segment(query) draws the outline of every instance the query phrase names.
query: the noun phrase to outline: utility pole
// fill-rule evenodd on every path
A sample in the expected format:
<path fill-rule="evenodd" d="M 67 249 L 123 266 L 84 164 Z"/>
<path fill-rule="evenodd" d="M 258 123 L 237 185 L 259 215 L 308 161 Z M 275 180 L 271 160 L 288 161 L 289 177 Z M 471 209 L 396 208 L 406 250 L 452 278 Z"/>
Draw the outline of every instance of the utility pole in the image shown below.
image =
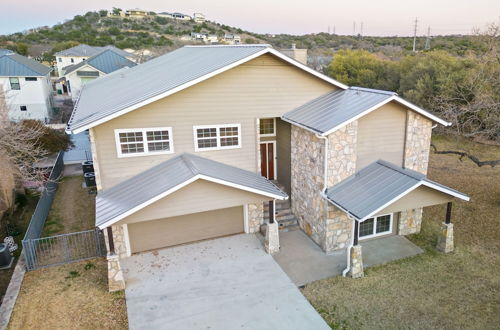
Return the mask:
<path fill-rule="evenodd" d="M 425 46 L 425 50 L 429 50 L 430 48 L 430 26 L 428 26 L 427 36 Z"/>
<path fill-rule="evenodd" d="M 414 25 L 414 33 L 413 48 L 413 52 L 416 52 L 416 40 L 417 28 L 418 20 L 419 19 L 415 18 Z"/>
<path fill-rule="evenodd" d="M 354 20 L 353 25 L 353 36 L 355 36 L 356 30 L 356 23 Z"/>

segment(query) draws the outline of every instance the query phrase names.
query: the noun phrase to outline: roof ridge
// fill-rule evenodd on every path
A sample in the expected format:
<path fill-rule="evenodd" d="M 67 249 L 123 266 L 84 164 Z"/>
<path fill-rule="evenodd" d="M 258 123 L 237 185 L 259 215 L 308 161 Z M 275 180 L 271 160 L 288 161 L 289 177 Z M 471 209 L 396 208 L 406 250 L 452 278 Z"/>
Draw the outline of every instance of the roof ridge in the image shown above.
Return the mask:
<path fill-rule="evenodd" d="M 186 45 L 182 47 L 185 48 L 250 48 L 254 47 L 256 48 L 261 47 L 265 47 L 274 48 L 269 44 L 239 44 L 237 45 Z"/>
<path fill-rule="evenodd" d="M 180 155 L 180 156 L 188 168 L 193 174 L 194 175 L 200 174 L 200 170 L 199 169 L 191 158 L 191 155 L 186 154 L 188 153 L 184 153 Z"/>
<path fill-rule="evenodd" d="M 407 168 L 400 167 L 387 161 L 380 159 L 375 162 L 382 166 L 383 166 L 398 172 L 402 174 L 412 178 L 416 180 L 422 180 L 426 178 L 426 175 L 423 174 Z"/>
<path fill-rule="evenodd" d="M 348 90 L 350 89 L 352 90 L 365 92 L 379 94 L 394 96 L 392 95 L 398 95 L 396 92 L 383 90 L 374 89 L 362 87 L 355 86 L 351 86 Z"/>

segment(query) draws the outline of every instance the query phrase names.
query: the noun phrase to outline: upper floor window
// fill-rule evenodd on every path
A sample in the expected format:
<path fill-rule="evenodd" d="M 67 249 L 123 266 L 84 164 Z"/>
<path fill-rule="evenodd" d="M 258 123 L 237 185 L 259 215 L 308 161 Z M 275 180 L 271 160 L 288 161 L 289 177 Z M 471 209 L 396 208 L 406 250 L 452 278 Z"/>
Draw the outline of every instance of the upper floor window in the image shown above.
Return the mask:
<path fill-rule="evenodd" d="M 260 136 L 275 136 L 276 134 L 276 122 L 275 118 L 263 118 L 259 120 L 259 130 Z"/>
<path fill-rule="evenodd" d="M 74 63 L 74 59 L 72 58 L 70 59 L 71 63 Z"/>
<path fill-rule="evenodd" d="M 37 81 L 37 77 L 26 77 L 25 80 L 28 81 Z"/>
<path fill-rule="evenodd" d="M 126 129 L 116 129 L 115 134 L 116 144 L 118 157 L 126 157 L 141 156 L 159 154 L 169 154 L 174 152 L 173 146 L 172 129 L 171 127 L 161 127 L 159 128 L 148 128 Z"/>
<path fill-rule="evenodd" d="M 193 126 L 194 139 L 195 145 L 195 151 L 214 150 L 232 149 L 241 147 L 241 124 L 225 124 L 223 125 L 213 125 Z"/>
<path fill-rule="evenodd" d="M 58 62 L 62 62 L 62 58 L 60 56 L 58 59 Z"/>
<path fill-rule="evenodd" d="M 19 78 L 15 77 L 11 77 L 9 78 L 10 82 L 10 85 L 12 90 L 19 90 L 21 89 L 20 86 Z"/>

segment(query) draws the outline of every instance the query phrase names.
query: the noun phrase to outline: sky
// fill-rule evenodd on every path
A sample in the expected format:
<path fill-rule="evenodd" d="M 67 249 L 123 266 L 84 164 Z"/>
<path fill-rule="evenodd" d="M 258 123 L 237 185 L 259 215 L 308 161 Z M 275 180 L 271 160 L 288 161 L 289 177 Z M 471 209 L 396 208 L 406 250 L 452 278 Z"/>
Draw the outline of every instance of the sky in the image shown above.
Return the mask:
<path fill-rule="evenodd" d="M 329 32 L 346 35 L 360 32 L 363 24 L 363 35 L 384 36 L 404 36 L 413 35 L 414 21 L 418 18 L 417 35 L 426 35 L 429 26 L 432 35 L 457 34 L 469 34 L 474 27 L 484 29 L 487 23 L 500 22 L 500 0 L 342 0 L 310 0 L 306 1 L 288 0 L 168 0 L 87 0 L 79 1 L 47 0 L 0 0 L 0 34 L 8 34 L 39 26 L 52 25 L 86 12 L 115 7 L 125 9 L 138 8 L 157 12 L 166 11 L 171 12 L 176 11 L 191 15 L 195 12 L 205 13 L 207 19 L 258 33 L 273 33 L 300 34 Z"/>

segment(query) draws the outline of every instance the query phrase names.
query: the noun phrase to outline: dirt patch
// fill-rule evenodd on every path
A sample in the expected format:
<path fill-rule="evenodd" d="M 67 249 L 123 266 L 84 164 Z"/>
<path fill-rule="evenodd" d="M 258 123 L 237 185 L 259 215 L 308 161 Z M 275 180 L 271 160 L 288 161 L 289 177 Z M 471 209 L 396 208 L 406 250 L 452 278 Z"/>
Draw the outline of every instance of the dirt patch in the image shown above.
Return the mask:
<path fill-rule="evenodd" d="M 66 233 L 76 232 L 91 229 L 95 227 L 95 195 L 89 194 L 86 188 L 82 188 L 83 176 L 76 176 L 74 177 L 65 177 L 60 183 L 50 212 L 44 227 L 43 236 L 48 236 Z"/>
<path fill-rule="evenodd" d="M 471 202 L 455 201 L 452 214 L 454 226 L 456 251 L 447 255 L 436 252 L 435 247 L 440 224 L 444 220 L 446 207 L 443 205 L 425 208 L 421 234 L 408 236 L 415 243 L 426 250 L 424 254 L 365 270 L 365 278 L 354 280 L 348 278 L 336 277 L 312 283 L 303 289 L 303 293 L 333 328 L 348 329 L 394 329 L 398 328 L 419 329 L 497 329 L 500 322 L 498 307 L 500 303 L 500 253 L 500 167 L 478 167 L 468 159 L 460 161 L 457 155 L 431 155 L 428 177 L 470 195 Z M 472 142 L 458 137 L 437 136 L 432 141 L 440 150 L 464 150 L 483 159 L 500 159 L 500 147 Z"/>
<path fill-rule="evenodd" d="M 94 260 L 48 268 L 26 273 L 16 305 L 8 329 L 127 329 L 128 325 L 124 292 L 111 293 L 107 292 L 107 264 L 105 259 L 96 259 Z"/>

